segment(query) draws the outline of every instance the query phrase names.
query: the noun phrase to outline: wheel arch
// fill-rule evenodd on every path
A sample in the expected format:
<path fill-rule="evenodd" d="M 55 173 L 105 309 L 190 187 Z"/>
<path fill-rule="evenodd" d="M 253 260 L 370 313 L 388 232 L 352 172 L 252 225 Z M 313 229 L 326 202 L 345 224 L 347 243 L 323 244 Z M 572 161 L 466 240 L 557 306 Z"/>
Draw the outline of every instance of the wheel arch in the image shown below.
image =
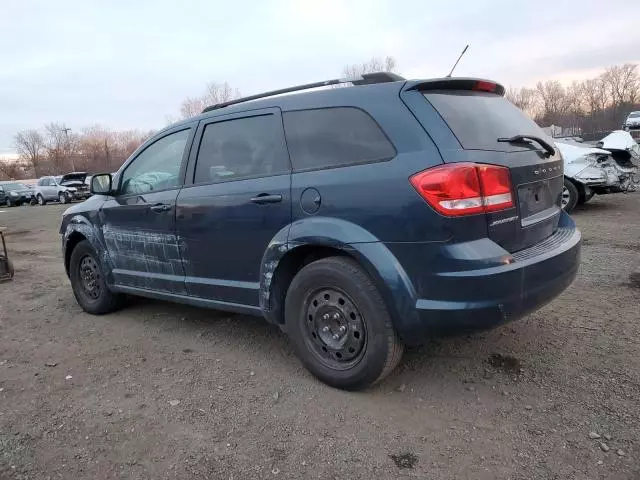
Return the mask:
<path fill-rule="evenodd" d="M 95 251 L 98 259 L 102 266 L 108 284 L 112 284 L 113 280 L 111 272 L 111 264 L 107 250 L 103 243 L 97 226 L 90 222 L 87 218 L 82 215 L 74 215 L 68 222 L 62 231 L 63 233 L 63 249 L 65 269 L 68 276 L 69 274 L 69 264 L 73 250 L 82 240 L 87 240 Z"/>
<path fill-rule="evenodd" d="M 333 219 L 306 219 L 291 226 L 288 232 L 279 232 L 270 244 L 263 257 L 260 280 L 260 306 L 266 319 L 271 323 L 284 324 L 284 302 L 289 285 L 294 276 L 306 265 L 317 260 L 333 256 L 342 256 L 353 259 L 371 278 L 383 297 L 395 325 L 411 320 L 418 315 L 415 310 L 417 295 L 408 276 L 395 257 L 386 246 L 361 227 L 346 221 Z"/>

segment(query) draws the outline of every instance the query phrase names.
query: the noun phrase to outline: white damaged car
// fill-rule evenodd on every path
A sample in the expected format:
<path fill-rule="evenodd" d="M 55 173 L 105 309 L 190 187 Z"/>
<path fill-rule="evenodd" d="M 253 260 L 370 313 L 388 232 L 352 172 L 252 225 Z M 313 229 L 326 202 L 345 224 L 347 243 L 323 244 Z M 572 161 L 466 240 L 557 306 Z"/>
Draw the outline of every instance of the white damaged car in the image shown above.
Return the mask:
<path fill-rule="evenodd" d="M 605 194 L 633 191 L 639 187 L 640 147 L 627 131 L 618 130 L 613 132 L 605 137 L 594 146 L 566 140 L 554 142 L 562 155 L 564 162 L 564 186 L 562 196 L 562 208 L 570 213 L 576 205 L 586 203 L 596 194 L 600 195 Z"/>

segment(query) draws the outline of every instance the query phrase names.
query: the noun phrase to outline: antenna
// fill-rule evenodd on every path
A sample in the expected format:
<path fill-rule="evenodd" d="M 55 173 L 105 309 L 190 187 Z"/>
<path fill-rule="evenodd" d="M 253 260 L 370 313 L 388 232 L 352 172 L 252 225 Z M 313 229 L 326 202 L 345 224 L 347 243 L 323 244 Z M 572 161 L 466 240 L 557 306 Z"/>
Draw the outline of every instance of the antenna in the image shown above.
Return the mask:
<path fill-rule="evenodd" d="M 450 78 L 451 77 L 453 72 L 460 60 L 467 50 L 469 46 L 470 45 L 466 45 L 449 73 L 446 77 L 446 78 Z"/>

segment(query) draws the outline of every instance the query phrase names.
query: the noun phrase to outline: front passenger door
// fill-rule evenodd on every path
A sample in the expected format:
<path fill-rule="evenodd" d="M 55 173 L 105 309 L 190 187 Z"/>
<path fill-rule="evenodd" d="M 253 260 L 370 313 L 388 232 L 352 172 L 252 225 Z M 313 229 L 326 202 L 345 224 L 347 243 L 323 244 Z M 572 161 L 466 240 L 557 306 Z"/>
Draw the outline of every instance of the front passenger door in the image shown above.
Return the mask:
<path fill-rule="evenodd" d="M 159 291 L 180 294 L 185 293 L 184 274 L 175 228 L 175 208 L 176 198 L 183 182 L 184 168 L 193 130 L 190 126 L 182 126 L 153 140 L 119 172 L 116 194 L 104 203 L 100 212 L 102 231 L 108 253 L 114 267 L 112 271 L 115 285 L 126 288 Z"/>

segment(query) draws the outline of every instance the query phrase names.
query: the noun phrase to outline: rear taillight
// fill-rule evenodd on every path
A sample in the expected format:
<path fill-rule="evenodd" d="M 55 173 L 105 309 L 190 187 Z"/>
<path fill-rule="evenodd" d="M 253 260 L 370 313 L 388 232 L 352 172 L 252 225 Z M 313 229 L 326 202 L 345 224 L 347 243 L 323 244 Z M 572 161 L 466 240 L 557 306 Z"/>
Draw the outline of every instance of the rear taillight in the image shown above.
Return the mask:
<path fill-rule="evenodd" d="M 447 216 L 457 216 L 493 212 L 514 207 L 509 169 L 501 166 L 467 163 L 454 163 L 436 167 L 417 173 L 410 178 L 410 182 L 418 192 L 437 212 Z"/>

